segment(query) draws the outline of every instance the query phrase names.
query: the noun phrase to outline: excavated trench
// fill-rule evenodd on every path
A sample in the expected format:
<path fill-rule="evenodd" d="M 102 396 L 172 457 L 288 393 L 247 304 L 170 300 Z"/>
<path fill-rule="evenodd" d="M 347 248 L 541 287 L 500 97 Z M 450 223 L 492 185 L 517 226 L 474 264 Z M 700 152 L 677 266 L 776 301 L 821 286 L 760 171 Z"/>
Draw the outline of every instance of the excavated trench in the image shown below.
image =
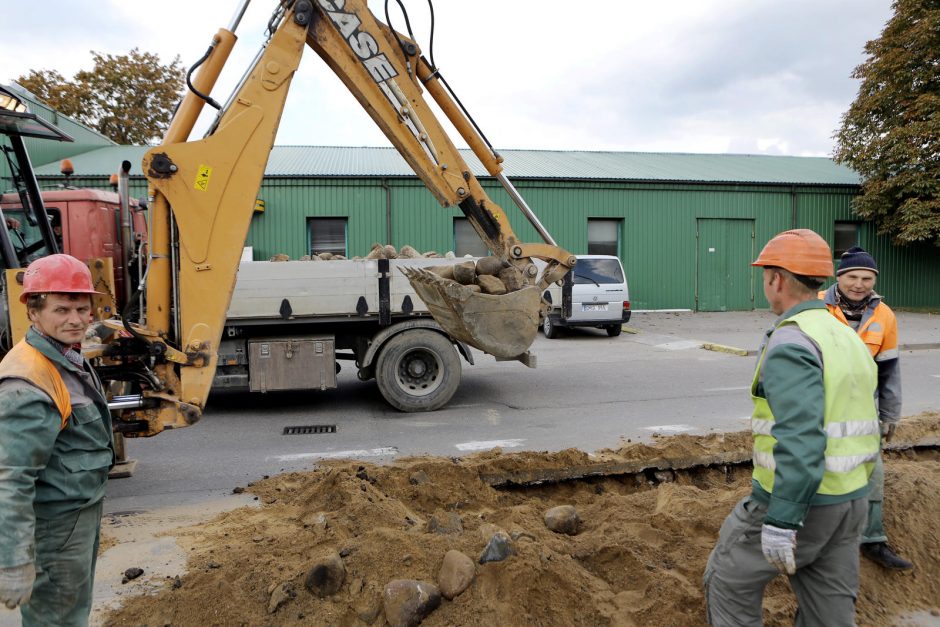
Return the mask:
<path fill-rule="evenodd" d="M 512 554 L 502 561 L 476 565 L 474 582 L 460 595 L 431 612 L 421 625 L 703 625 L 704 607 L 700 583 L 704 565 L 725 515 L 749 489 L 748 433 L 659 438 L 651 444 L 631 443 L 590 456 L 580 451 L 505 454 L 495 451 L 464 458 L 412 457 L 385 467 L 346 461 L 323 463 L 308 472 L 276 476 L 248 487 L 262 506 L 229 511 L 202 525 L 181 531 L 177 538 L 189 555 L 187 571 L 159 586 L 155 594 L 131 599 L 104 619 L 107 625 L 286 625 L 385 625 L 381 591 L 390 580 L 411 579 L 436 583 L 444 555 L 453 548 L 476 561 L 493 533 L 503 531 L 511 540 Z M 936 524 L 940 519 L 940 413 L 905 419 L 886 457 L 885 523 L 893 546 L 917 566 L 911 573 L 891 573 L 863 560 L 857 620 L 859 625 L 893 625 L 914 611 L 940 614 L 940 545 Z M 341 555 L 346 575 L 337 594 L 321 599 L 303 587 L 308 570 L 330 551 Z M 791 625 L 795 604 L 785 577 L 769 585 L 764 606 L 767 625 Z M 574 505 L 581 520 L 576 535 L 559 534 L 546 528 L 544 512 L 558 505 Z M 290 589 L 273 612 L 272 596 Z"/>

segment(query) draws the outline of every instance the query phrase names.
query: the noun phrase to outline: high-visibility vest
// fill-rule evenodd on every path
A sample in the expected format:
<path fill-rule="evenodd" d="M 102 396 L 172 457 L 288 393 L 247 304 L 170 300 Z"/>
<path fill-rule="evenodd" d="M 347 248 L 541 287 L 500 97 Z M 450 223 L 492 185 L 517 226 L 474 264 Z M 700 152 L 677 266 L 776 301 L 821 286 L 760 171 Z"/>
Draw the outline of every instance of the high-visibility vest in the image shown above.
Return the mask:
<path fill-rule="evenodd" d="M 70 394 L 61 375 L 53 362 L 40 351 L 28 343 L 24 339 L 17 343 L 0 362 L 0 380 L 8 378 L 17 378 L 25 380 L 47 393 L 52 400 L 61 415 L 61 421 L 60 430 L 67 426 L 68 419 L 72 412 Z"/>
<path fill-rule="evenodd" d="M 855 492 L 866 485 L 880 450 L 880 432 L 874 396 L 877 385 L 877 369 L 868 351 L 852 329 L 838 322 L 824 308 L 805 310 L 779 323 L 777 328 L 785 324 L 795 324 L 816 343 L 822 354 L 825 397 L 823 427 L 827 437 L 825 453 L 825 471 L 817 493 L 825 495 L 841 495 Z M 753 435 L 753 477 L 766 492 L 772 493 L 776 466 L 773 454 L 776 439 L 770 434 L 775 420 L 768 401 L 756 395 L 761 370 L 766 353 L 766 346 L 760 356 L 751 387 L 754 409 L 751 423 Z"/>
<path fill-rule="evenodd" d="M 866 345 L 876 362 L 899 358 L 899 352 L 896 317 L 891 309 L 883 302 L 879 302 L 870 315 L 857 330 L 858 335 Z M 826 303 L 829 312 L 844 324 L 851 326 L 842 309 L 838 305 Z M 824 298 L 825 292 L 820 292 L 820 299 Z"/>

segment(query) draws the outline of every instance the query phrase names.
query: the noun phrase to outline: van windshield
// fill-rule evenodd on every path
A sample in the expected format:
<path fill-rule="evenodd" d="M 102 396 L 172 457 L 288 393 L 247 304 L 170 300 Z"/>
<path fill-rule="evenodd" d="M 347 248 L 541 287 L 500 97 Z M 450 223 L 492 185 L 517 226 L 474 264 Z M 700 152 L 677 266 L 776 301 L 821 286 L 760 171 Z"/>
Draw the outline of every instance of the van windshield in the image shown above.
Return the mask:
<path fill-rule="evenodd" d="M 586 258 L 579 258 L 573 271 L 574 284 L 617 284 L 624 283 L 624 276 L 618 259 Z"/>

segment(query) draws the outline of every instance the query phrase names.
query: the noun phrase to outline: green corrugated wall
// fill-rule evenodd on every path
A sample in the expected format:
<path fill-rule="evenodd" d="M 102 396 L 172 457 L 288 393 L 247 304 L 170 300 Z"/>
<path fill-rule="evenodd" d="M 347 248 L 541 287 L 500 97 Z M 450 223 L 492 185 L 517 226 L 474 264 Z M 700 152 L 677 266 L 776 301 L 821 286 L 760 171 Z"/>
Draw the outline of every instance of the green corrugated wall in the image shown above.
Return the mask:
<path fill-rule="evenodd" d="M 577 254 L 587 253 L 587 218 L 622 219 L 620 252 L 630 284 L 632 306 L 636 309 L 695 309 L 697 248 L 696 227 L 700 218 L 754 220 L 754 247 L 736 246 L 738 250 L 758 250 L 774 235 L 793 226 L 815 230 L 832 244 L 835 221 L 856 220 L 849 207 L 856 188 L 773 185 L 721 185 L 586 181 L 548 181 L 516 180 L 516 186 L 560 245 Z M 254 216 L 246 245 L 253 245 L 255 259 L 265 259 L 279 252 L 297 258 L 307 253 L 307 217 L 347 217 L 348 255 L 366 255 L 373 242 L 387 243 L 387 215 L 390 201 L 392 244 L 398 247 L 408 243 L 421 251 L 434 250 L 442 253 L 453 248 L 453 218 L 462 215 L 457 208 L 442 208 L 417 179 L 268 178 L 259 191 L 267 210 Z M 859 243 L 873 253 L 882 267 L 877 289 L 895 306 L 940 309 L 940 249 L 931 245 L 896 247 L 863 222 Z M 495 181 L 483 180 L 483 185 L 492 199 L 504 208 L 518 237 L 524 241 L 541 241 Z M 752 271 L 756 308 L 766 307 L 758 268 Z M 144 195 L 143 180 L 132 180 L 132 193 Z M 79 179 L 74 184 L 102 187 L 91 179 Z"/>

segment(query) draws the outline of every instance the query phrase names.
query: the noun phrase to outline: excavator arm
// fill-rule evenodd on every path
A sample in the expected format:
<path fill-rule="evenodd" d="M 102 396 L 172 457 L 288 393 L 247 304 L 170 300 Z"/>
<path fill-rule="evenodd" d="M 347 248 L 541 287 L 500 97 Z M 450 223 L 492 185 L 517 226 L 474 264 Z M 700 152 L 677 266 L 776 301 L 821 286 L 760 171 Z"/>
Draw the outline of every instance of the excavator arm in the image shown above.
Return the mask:
<path fill-rule="evenodd" d="M 375 19 L 363 0 L 283 0 L 269 21 L 270 38 L 224 107 L 208 97 L 235 42 L 234 32 L 248 2 L 244 0 L 228 28 L 217 32 L 160 146 L 147 151 L 142 163 L 152 194 L 149 262 L 143 289 L 145 298 L 137 323 L 127 314 L 102 356 L 115 364 L 112 373 L 127 371 L 130 363 L 136 372 L 123 378 L 141 381 L 142 394 L 125 398 L 119 427 L 131 435 L 154 435 L 164 429 L 188 426 L 200 418 L 216 369 L 218 348 L 256 198 L 292 79 L 307 45 L 330 66 L 443 206 L 459 206 L 493 254 L 522 270 L 526 286 L 505 296 L 473 294 L 468 288 L 424 271 L 409 272 L 409 278 L 439 324 L 451 335 L 500 358 L 516 358 L 525 352 L 537 332 L 543 287 L 559 279 L 574 263 L 574 256 L 558 247 L 502 174 L 499 157 L 488 148 L 440 84 L 436 72 L 421 55 L 416 44 Z M 503 210 L 489 198 L 424 100 L 425 89 L 437 102 L 489 172 L 503 183 L 546 242 L 529 244 L 518 241 Z M 206 103 L 219 108 L 219 114 L 206 138 L 187 140 L 202 109 Z M 548 263 L 540 278 L 530 257 L 541 258 Z"/>

